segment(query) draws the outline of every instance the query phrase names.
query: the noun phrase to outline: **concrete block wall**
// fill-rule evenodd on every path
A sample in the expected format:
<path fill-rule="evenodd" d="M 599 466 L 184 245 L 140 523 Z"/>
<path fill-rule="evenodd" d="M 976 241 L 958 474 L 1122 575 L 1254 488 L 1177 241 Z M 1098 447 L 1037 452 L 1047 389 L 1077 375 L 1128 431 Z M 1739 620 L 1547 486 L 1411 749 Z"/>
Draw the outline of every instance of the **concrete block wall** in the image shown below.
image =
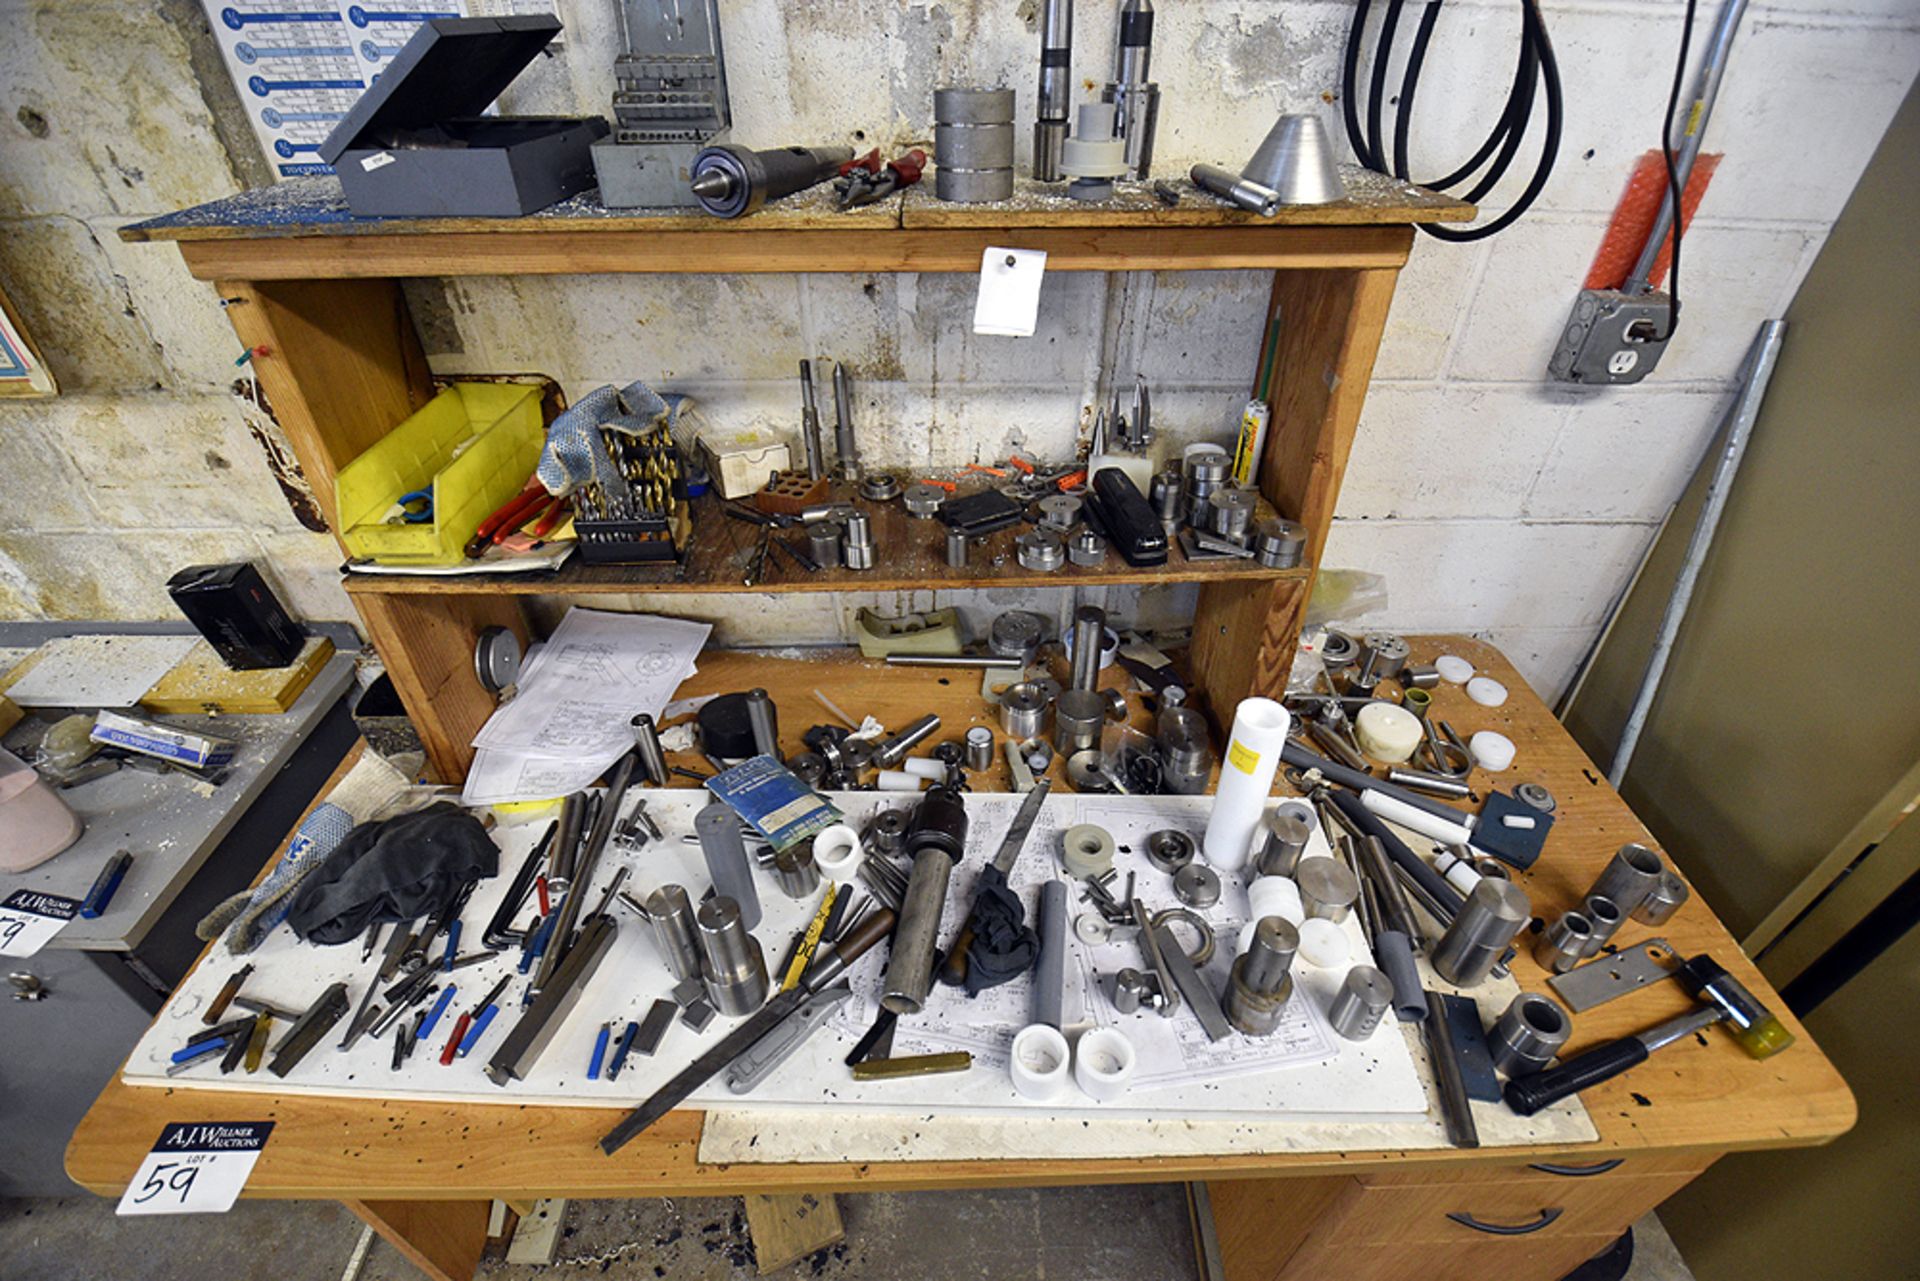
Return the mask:
<path fill-rule="evenodd" d="M 1545 9 L 1566 78 L 1567 120 L 1559 167 L 1533 215 L 1479 246 L 1419 242 L 1397 294 L 1327 562 L 1386 574 L 1392 603 L 1368 622 L 1491 635 L 1545 694 L 1561 687 L 1705 446 L 1757 323 L 1784 308 L 1920 64 L 1920 1 L 1756 0 L 1743 24 L 1708 149 L 1727 153 L 1685 245 L 1682 329 L 1653 380 L 1631 390 L 1570 389 L 1543 381 L 1546 356 L 1635 158 L 1655 143 L 1684 8 L 1671 0 L 1550 0 Z M 63 384 L 58 401 L 0 405 L 0 612 L 17 616 L 166 616 L 165 575 L 190 560 L 250 555 L 266 561 L 298 609 L 313 617 L 350 617 L 330 539 L 305 529 L 288 502 L 278 431 L 247 399 L 218 302 L 166 246 L 122 246 L 112 233 L 127 220 L 235 191 L 259 162 L 220 143 L 246 133 L 217 80 L 208 85 L 204 17 L 194 0 L 0 0 L 0 276 Z M 983 339 L 970 334 L 973 281 L 956 276 L 464 279 L 411 281 L 407 289 L 436 371 L 543 371 L 573 393 L 638 377 L 697 394 L 716 420 L 792 425 L 799 356 L 850 363 L 863 446 L 876 463 L 927 469 L 996 456 L 1015 443 L 1055 454 L 1070 448 L 1097 399 L 1145 374 L 1168 446 L 1229 431 L 1252 374 L 1266 284 L 1253 272 L 1050 277 L 1033 340 Z M 934 84 L 1006 82 L 1031 112 L 1035 4 L 722 1 L 738 141 L 885 144 L 926 137 Z M 1200 1 L 1160 13 L 1154 70 L 1163 90 L 1161 168 L 1245 158 L 1277 110 L 1321 109 L 1335 123 L 1340 52 L 1351 4 Z M 1455 0 L 1440 19 L 1412 149 L 1418 171 L 1448 168 L 1485 131 L 1510 76 L 1514 6 Z M 649 599 L 631 605 L 713 616 L 726 639 L 836 640 L 857 606 L 1066 609 L 1065 593 L 1013 591 L 944 596 Z M 515 112 L 604 112 L 619 29 L 613 0 L 560 0 L 569 38 L 507 97 Z M 1110 74 L 1113 4 L 1080 0 L 1075 69 L 1090 90 Z M 1192 609 L 1192 591 L 1164 588 L 1107 602 L 1148 622 L 1176 621 Z"/>

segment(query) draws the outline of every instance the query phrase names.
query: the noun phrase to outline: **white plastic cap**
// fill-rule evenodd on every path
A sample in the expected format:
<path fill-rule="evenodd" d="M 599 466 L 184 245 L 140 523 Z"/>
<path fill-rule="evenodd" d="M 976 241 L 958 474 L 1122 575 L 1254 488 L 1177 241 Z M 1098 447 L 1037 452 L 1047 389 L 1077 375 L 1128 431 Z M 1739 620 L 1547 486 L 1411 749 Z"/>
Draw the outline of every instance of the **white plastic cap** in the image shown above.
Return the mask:
<path fill-rule="evenodd" d="M 1484 730 L 1473 733 L 1469 741 L 1469 750 L 1474 762 L 1484 769 L 1494 772 L 1504 771 L 1512 765 L 1516 754 L 1515 744 L 1508 737 L 1493 731 Z"/>
<path fill-rule="evenodd" d="M 1351 945 L 1345 929 L 1334 922 L 1320 918 L 1313 918 L 1300 923 L 1297 927 L 1300 938 L 1299 956 L 1315 966 L 1327 968 L 1345 964 L 1351 955 Z"/>
<path fill-rule="evenodd" d="M 1129 1087 L 1137 1059 L 1135 1048 L 1124 1034 L 1113 1028 L 1095 1028 L 1083 1034 L 1074 1049 L 1073 1074 L 1076 1082 L 1088 1096 L 1103 1102 L 1120 1097 Z"/>
<path fill-rule="evenodd" d="M 1489 707 L 1497 707 L 1502 705 L 1508 700 L 1508 691 L 1504 685 L 1487 677 L 1475 677 L 1466 682 L 1466 691 L 1470 699 L 1478 704 Z"/>
<path fill-rule="evenodd" d="M 837 884 L 845 884 L 854 880 L 864 857 L 864 852 L 857 831 L 847 824 L 834 824 L 822 830 L 814 837 L 813 848 L 814 861 L 821 874 Z"/>
<path fill-rule="evenodd" d="M 1066 1085 L 1072 1060 L 1072 1052 L 1064 1035 L 1050 1024 L 1036 1023 L 1023 1028 L 1013 1039 L 1009 1067 L 1015 1090 L 1024 1097 L 1040 1101 L 1057 1097 Z"/>
<path fill-rule="evenodd" d="M 1473 677 L 1475 668 L 1472 663 L 1467 660 L 1454 655 L 1442 655 L 1436 659 L 1435 666 L 1440 676 L 1450 683 L 1463 684 Z"/>

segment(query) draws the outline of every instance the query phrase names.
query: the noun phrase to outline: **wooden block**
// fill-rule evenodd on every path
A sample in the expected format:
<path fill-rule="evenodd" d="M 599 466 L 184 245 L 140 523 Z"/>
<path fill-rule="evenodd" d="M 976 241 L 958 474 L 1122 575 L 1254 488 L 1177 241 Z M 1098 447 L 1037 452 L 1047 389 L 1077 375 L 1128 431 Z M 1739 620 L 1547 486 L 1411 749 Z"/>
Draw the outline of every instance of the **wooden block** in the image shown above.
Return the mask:
<path fill-rule="evenodd" d="M 24 714 L 20 708 L 4 695 L 0 695 L 0 735 L 4 734 L 14 726 L 23 718 Z"/>
<path fill-rule="evenodd" d="M 284 668 L 238 671 L 228 668 L 209 641 L 201 641 L 140 699 L 140 706 L 154 713 L 199 714 L 280 714 L 287 711 L 335 653 L 333 643 L 324 636 L 309 637 L 296 659 Z"/>
<path fill-rule="evenodd" d="M 743 1199 L 751 1236 L 754 1242 L 759 1275 L 765 1276 L 843 1240 L 845 1235 L 836 1197 L 828 1192 L 779 1195 L 748 1194 Z"/>

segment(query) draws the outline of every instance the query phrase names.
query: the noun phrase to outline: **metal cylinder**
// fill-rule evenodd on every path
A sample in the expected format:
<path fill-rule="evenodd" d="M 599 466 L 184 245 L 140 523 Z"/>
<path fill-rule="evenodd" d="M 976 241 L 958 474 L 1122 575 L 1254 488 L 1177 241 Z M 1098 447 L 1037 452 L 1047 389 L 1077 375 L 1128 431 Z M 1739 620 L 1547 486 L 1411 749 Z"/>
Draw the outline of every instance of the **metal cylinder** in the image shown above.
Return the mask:
<path fill-rule="evenodd" d="M 1430 690 L 1438 687 L 1441 679 L 1437 666 L 1432 664 L 1409 664 L 1403 667 L 1397 677 L 1403 688 L 1412 689 Z"/>
<path fill-rule="evenodd" d="M 1407 664 L 1411 648 L 1402 636 L 1386 633 L 1371 633 L 1362 638 L 1360 655 L 1362 667 L 1372 672 L 1377 679 L 1394 679 Z"/>
<path fill-rule="evenodd" d="M 1593 926 L 1587 917 L 1578 911 L 1568 911 L 1547 926 L 1533 947 L 1532 957 L 1540 967 L 1554 974 L 1563 974 L 1574 968 L 1589 954 L 1588 946 L 1593 934 Z"/>
<path fill-rule="evenodd" d="M 1210 448 L 1189 453 L 1185 459 L 1184 491 L 1187 501 L 1189 523 L 1204 523 L 1212 492 L 1227 483 L 1231 468 L 1230 459 L 1223 449 Z"/>
<path fill-rule="evenodd" d="M 1178 523 L 1181 507 L 1183 486 L 1181 473 L 1177 469 L 1168 468 L 1154 474 L 1150 481 L 1149 504 L 1163 525 L 1170 526 Z"/>
<path fill-rule="evenodd" d="M 839 146 L 807 148 L 797 146 L 759 150 L 725 144 L 708 147 L 697 154 L 690 168 L 690 188 L 699 204 L 710 214 L 731 219 L 755 211 L 767 202 L 834 178 L 840 165 L 853 158 L 852 148 Z"/>
<path fill-rule="evenodd" d="M 1061 693 L 1056 700 L 1053 746 L 1064 757 L 1097 748 L 1107 709 L 1107 702 L 1096 690 L 1070 689 Z"/>
<path fill-rule="evenodd" d="M 1402 768 L 1390 768 L 1387 777 L 1389 783 L 1434 795 L 1462 799 L 1471 796 L 1471 786 L 1462 781 L 1418 770 Z"/>
<path fill-rule="evenodd" d="M 945 559 L 948 566 L 956 568 L 964 568 L 968 565 L 969 538 L 965 531 L 958 529 L 948 529 L 945 538 Z"/>
<path fill-rule="evenodd" d="M 1531 914 L 1527 894 L 1510 881 L 1484 877 L 1475 887 L 1431 953 L 1430 961 L 1436 973 L 1448 982 L 1465 988 L 1483 982 Z"/>
<path fill-rule="evenodd" d="M 1625 915 L 1614 901 L 1604 895 L 1590 894 L 1583 903 L 1582 912 L 1592 924 L 1592 933 L 1585 945 L 1585 956 L 1590 957 L 1598 954 L 1610 940 L 1624 922 Z"/>
<path fill-rule="evenodd" d="M 839 567 L 842 562 L 841 550 L 845 529 L 838 520 L 821 520 L 806 526 L 812 558 L 824 569 Z"/>
<path fill-rule="evenodd" d="M 1337 923 L 1346 919 L 1359 895 L 1358 880 L 1346 866 L 1332 858 L 1314 857 L 1299 860 L 1292 876 L 1299 888 L 1307 917 L 1330 920 Z"/>
<path fill-rule="evenodd" d="M 715 800 L 699 811 L 695 819 L 695 827 L 716 893 L 735 901 L 746 929 L 756 928 L 761 918 L 761 909 L 753 879 L 752 863 L 744 844 L 739 817 L 729 806 Z"/>
<path fill-rule="evenodd" d="M 1662 872 L 1659 885 L 1631 914 L 1633 919 L 1642 923 L 1655 926 L 1664 924 L 1685 904 L 1690 895 L 1689 888 L 1675 871 L 1668 869 Z"/>
<path fill-rule="evenodd" d="M 1486 1036 L 1495 1070 L 1510 1079 L 1517 1079 L 1537 1073 L 1547 1066 L 1571 1036 L 1571 1020 L 1557 1003 L 1542 995 L 1522 992 L 1515 997 Z"/>
<path fill-rule="evenodd" d="M 1252 491 L 1223 486 L 1209 495 L 1209 522 L 1213 532 L 1226 539 L 1240 541 L 1247 536 L 1257 504 Z"/>
<path fill-rule="evenodd" d="M 1059 1029 L 1062 1025 L 1069 908 L 1068 884 L 1056 877 L 1043 882 L 1040 895 L 1038 917 L 1039 952 L 1037 960 L 1033 992 L 1034 1021 Z"/>
<path fill-rule="evenodd" d="M 894 935 L 883 989 L 882 1006 L 898 1015 L 919 1014 L 931 987 L 933 961 L 938 928 L 952 872 L 953 860 L 942 850 L 928 846 L 915 855 Z"/>
<path fill-rule="evenodd" d="M 1001 692 L 1000 701 L 1002 731 L 1017 742 L 1045 734 L 1047 712 L 1050 705 L 1043 688 L 1032 682 L 1020 682 Z"/>
<path fill-rule="evenodd" d="M 748 691 L 745 700 L 745 707 L 757 754 L 773 756 L 776 760 L 780 758 L 776 708 L 766 689 L 756 688 Z"/>
<path fill-rule="evenodd" d="M 1140 970 L 1128 967 L 1114 973 L 1112 1000 L 1116 1011 L 1122 1014 L 1133 1014 L 1147 1004 L 1151 990 L 1145 975 Z"/>
<path fill-rule="evenodd" d="M 1620 847 L 1588 892 L 1589 897 L 1597 895 L 1610 899 L 1623 915 L 1633 913 L 1659 886 L 1666 867 L 1658 854 L 1644 845 L 1629 843 Z"/>
<path fill-rule="evenodd" d="M 1260 875 L 1293 876 L 1311 835 L 1311 828 L 1296 812 L 1277 810 L 1268 816 L 1263 826 L 1264 838 L 1256 859 L 1256 870 Z"/>
<path fill-rule="evenodd" d="M 1013 187 L 1015 95 L 1012 89 L 949 87 L 934 90 L 934 125 L 935 196 L 943 201 L 984 202 L 1011 198 Z"/>
<path fill-rule="evenodd" d="M 1356 965 L 1348 971 L 1329 1005 L 1328 1018 L 1333 1030 L 1344 1039 L 1355 1041 L 1366 1040 L 1374 1033 L 1394 999 L 1393 984 L 1381 971 L 1369 965 Z"/>
<path fill-rule="evenodd" d="M 1045 622 L 1037 613 L 1025 610 L 1008 610 L 996 615 L 989 626 L 988 637 L 988 651 L 995 655 L 1017 659 L 1024 664 L 1031 664 L 1036 660 L 1039 648 L 1045 637 Z"/>
<path fill-rule="evenodd" d="M 667 884 L 653 891 L 645 901 L 648 922 L 656 945 L 677 981 L 698 977 L 702 973 L 701 956 L 696 935 L 694 910 L 687 891 L 677 884 Z"/>
<path fill-rule="evenodd" d="M 654 719 L 651 715 L 642 713 L 634 716 L 630 722 L 634 735 L 636 751 L 642 772 L 646 775 L 646 782 L 653 786 L 666 786 L 670 776 L 663 749 Z"/>
<path fill-rule="evenodd" d="M 695 916 L 702 955 L 702 976 L 709 1000 L 720 1013 L 737 1017 L 755 1012 L 766 1002 L 770 981 L 761 947 L 745 925 L 739 904 L 723 894 L 703 902 Z"/>
<path fill-rule="evenodd" d="M 899 732 L 881 743 L 874 753 L 873 763 L 877 768 L 886 769 L 891 768 L 915 746 L 937 730 L 941 722 L 936 714 L 928 713 L 917 719 Z"/>
<path fill-rule="evenodd" d="M 992 769 L 995 761 L 994 737 L 991 730 L 983 726 L 976 726 L 968 729 L 963 739 L 967 768 L 977 773 Z"/>
<path fill-rule="evenodd" d="M 1256 559 L 1265 568 L 1289 568 L 1299 565 L 1304 555 L 1306 529 L 1300 523 L 1283 519 L 1262 521 L 1255 531 Z"/>
<path fill-rule="evenodd" d="M 821 878 L 810 841 L 776 853 L 773 866 L 777 883 L 782 892 L 791 898 L 798 899 L 811 895 L 819 886 Z"/>
<path fill-rule="evenodd" d="M 1106 622 L 1105 611 L 1098 606 L 1079 606 L 1075 612 L 1072 631 L 1070 690 L 1094 690 L 1098 684 L 1101 652 L 1104 641 Z"/>
<path fill-rule="evenodd" d="M 1073 0 L 1043 0 L 1041 7 L 1040 35 L 1041 45 L 1034 142 L 1033 177 L 1040 182 L 1058 182 L 1062 176 L 1060 164 L 1068 131 L 1069 113 L 1074 91 L 1071 70 Z"/>
<path fill-rule="evenodd" d="M 905 848 L 913 863 L 897 919 L 883 988 L 882 1005 L 897 1014 L 916 1014 L 922 1009 L 931 986 L 934 954 L 952 869 L 964 851 L 967 820 L 964 804 L 955 792 L 941 785 L 928 790 L 908 825 Z"/>
<path fill-rule="evenodd" d="M 1299 936 L 1295 927 L 1283 918 L 1268 915 L 1257 922 L 1244 957 L 1243 979 L 1254 991 L 1271 994 L 1278 991 L 1287 980 L 1292 962 L 1299 949 Z"/>
<path fill-rule="evenodd" d="M 1189 172 L 1190 180 L 1197 186 L 1240 207 L 1265 217 L 1276 215 L 1280 202 L 1279 193 L 1221 167 L 1204 163 L 1193 165 Z"/>
<path fill-rule="evenodd" d="M 836 470 L 839 480 L 850 483 L 858 483 L 861 473 L 853 423 L 850 379 L 845 362 L 836 362 L 833 378 L 836 414 L 835 424 Z"/>
<path fill-rule="evenodd" d="M 1204 792 L 1211 778 L 1213 759 L 1205 718 L 1194 709 L 1183 706 L 1163 707 L 1158 717 L 1156 734 L 1162 759 L 1162 788 L 1169 794 L 1196 795 Z"/>
<path fill-rule="evenodd" d="M 842 548 L 842 556 L 846 567 L 855 570 L 871 570 L 874 565 L 874 547 L 870 517 L 864 512 L 855 511 L 845 518 L 845 533 Z"/>

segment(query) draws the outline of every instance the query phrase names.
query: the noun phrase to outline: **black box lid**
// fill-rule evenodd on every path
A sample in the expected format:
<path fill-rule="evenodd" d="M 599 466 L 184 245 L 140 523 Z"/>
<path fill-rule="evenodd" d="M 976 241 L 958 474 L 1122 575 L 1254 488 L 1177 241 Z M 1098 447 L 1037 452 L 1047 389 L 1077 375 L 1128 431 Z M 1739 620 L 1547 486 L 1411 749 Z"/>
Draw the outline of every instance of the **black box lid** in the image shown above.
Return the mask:
<path fill-rule="evenodd" d="M 425 20 L 320 147 L 320 158 L 332 165 L 364 135 L 385 135 L 400 131 L 428 128 L 445 120 L 480 116 L 563 28 L 553 15 L 518 15 L 493 18 L 438 18 Z"/>

